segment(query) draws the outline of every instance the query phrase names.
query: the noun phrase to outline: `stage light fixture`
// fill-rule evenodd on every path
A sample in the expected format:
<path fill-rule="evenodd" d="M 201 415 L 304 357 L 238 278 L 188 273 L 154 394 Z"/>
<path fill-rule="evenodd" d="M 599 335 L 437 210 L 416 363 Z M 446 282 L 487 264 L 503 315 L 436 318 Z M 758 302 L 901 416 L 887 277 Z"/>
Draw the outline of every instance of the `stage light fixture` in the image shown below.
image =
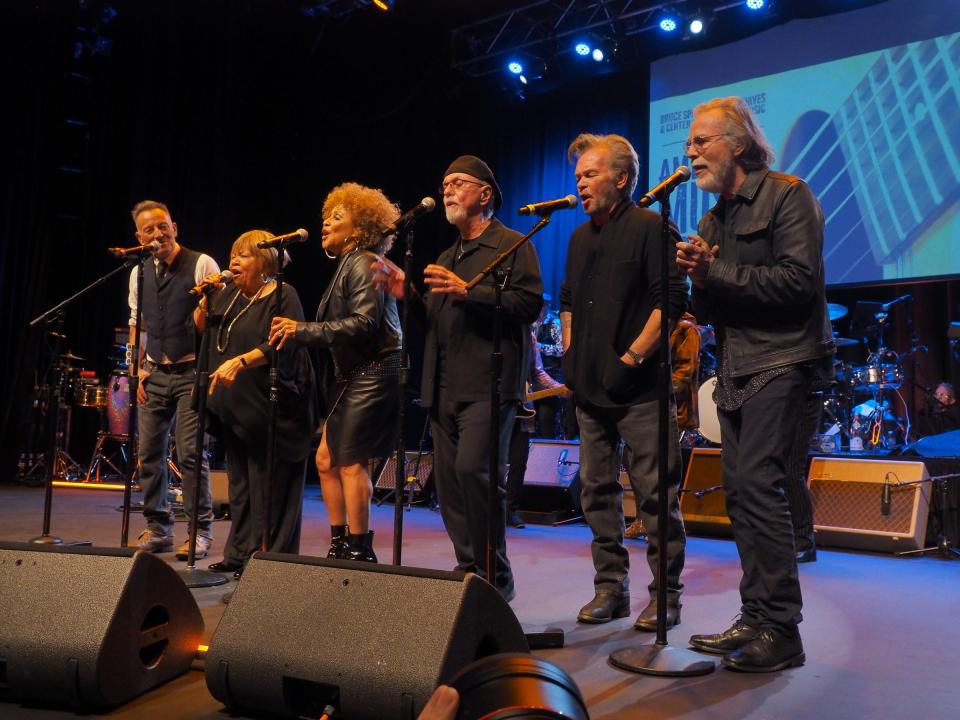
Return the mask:
<path fill-rule="evenodd" d="M 605 59 L 605 55 L 603 50 L 599 47 L 593 49 L 591 55 L 592 59 L 596 62 L 601 62 Z"/>
<path fill-rule="evenodd" d="M 757 11 L 762 9 L 767 5 L 766 0 L 746 0 L 745 3 L 746 7 L 750 10 Z"/>
<path fill-rule="evenodd" d="M 678 27 L 678 23 L 676 18 L 670 15 L 666 15 L 660 19 L 658 24 L 661 31 L 668 33 L 671 33 L 676 31 Z"/>
<path fill-rule="evenodd" d="M 511 73 L 515 75 L 521 75 L 523 72 L 523 65 L 519 61 L 515 60 L 510 60 L 507 65 L 507 70 Z"/>
<path fill-rule="evenodd" d="M 591 48 L 590 44 L 584 41 L 580 41 L 575 44 L 574 49 L 576 55 L 583 57 L 589 56 L 591 52 Z"/>
<path fill-rule="evenodd" d="M 689 32 L 694 35 L 698 35 L 703 32 L 704 28 L 704 23 L 702 19 L 698 18 L 694 18 L 689 22 L 688 27 Z"/>
<path fill-rule="evenodd" d="M 395 0 L 372 0 L 372 4 L 378 9 L 385 12 L 392 10 L 395 4 Z"/>

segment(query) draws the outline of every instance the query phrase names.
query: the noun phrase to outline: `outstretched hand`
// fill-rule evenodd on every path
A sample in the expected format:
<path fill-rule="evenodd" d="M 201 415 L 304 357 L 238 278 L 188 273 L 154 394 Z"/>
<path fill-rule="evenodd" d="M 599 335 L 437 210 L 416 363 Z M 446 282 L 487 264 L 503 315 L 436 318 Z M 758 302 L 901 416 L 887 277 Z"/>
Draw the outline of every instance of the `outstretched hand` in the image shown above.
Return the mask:
<path fill-rule="evenodd" d="M 385 292 L 399 300 L 403 298 L 404 290 L 404 284 L 406 279 L 404 271 L 394 263 L 384 256 L 377 255 L 377 259 L 370 265 L 374 272 L 373 279 L 374 283 L 378 289 Z"/>

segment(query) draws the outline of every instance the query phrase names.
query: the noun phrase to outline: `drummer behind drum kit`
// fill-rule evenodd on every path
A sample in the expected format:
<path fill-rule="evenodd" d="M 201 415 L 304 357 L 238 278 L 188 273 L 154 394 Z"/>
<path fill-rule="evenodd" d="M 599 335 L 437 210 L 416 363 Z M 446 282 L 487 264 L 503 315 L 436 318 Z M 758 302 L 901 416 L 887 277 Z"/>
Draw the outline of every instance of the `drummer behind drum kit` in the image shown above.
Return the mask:
<path fill-rule="evenodd" d="M 910 297 L 905 295 L 889 303 L 857 302 L 851 322 L 851 330 L 859 339 L 834 336 L 836 347 L 843 348 L 866 344 L 867 353 L 864 365 L 835 361 L 835 382 L 824 394 L 824 431 L 815 437 L 816 450 L 822 452 L 837 452 L 844 448 L 853 452 L 893 448 L 906 441 L 907 424 L 891 411 L 893 396 L 898 399 L 900 407 L 906 407 L 899 390 L 905 378 L 901 361 L 924 347 L 916 344 L 906 352 L 899 354 L 884 345 L 884 333 L 890 308 Z M 698 393 L 700 424 L 699 432 L 705 440 L 720 445 L 720 426 L 713 395 L 716 384 L 716 359 L 706 348 L 713 333 L 708 325 L 700 329 L 704 348 L 701 352 L 701 382 Z M 848 311 L 844 306 L 832 303 L 827 305 L 829 318 L 832 323 L 846 316 Z M 871 343 L 875 343 L 875 350 L 870 351 Z"/>

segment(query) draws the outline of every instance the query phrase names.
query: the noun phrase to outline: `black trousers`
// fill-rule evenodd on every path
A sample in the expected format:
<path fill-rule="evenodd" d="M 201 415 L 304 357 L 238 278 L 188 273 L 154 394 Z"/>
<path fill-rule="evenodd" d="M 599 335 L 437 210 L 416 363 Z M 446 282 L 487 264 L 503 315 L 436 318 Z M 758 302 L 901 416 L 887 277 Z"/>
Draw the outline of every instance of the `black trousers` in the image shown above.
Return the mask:
<path fill-rule="evenodd" d="M 266 460 L 266 449 L 254 450 L 225 427 L 223 435 L 225 450 L 230 498 L 231 528 L 224 550 L 224 560 L 230 564 L 245 564 L 251 555 L 260 548 L 264 523 L 268 522 L 268 550 L 272 552 L 298 554 L 300 546 L 304 484 L 305 480 L 306 458 L 294 462 L 277 457 L 272 483 Z M 263 492 L 267 482 L 270 482 L 270 510 L 268 521 Z"/>
<path fill-rule="evenodd" d="M 509 465 L 507 472 L 506 495 L 507 508 L 509 512 L 518 512 L 522 497 L 523 482 L 529 457 L 531 433 L 523 431 L 524 423 L 515 421 L 510 440 L 508 461 Z"/>
<path fill-rule="evenodd" d="M 802 599 L 795 556 L 794 529 L 785 491 L 790 456 L 795 446 L 801 420 L 801 411 L 809 394 L 812 373 L 806 368 L 797 367 L 771 380 L 736 411 L 718 411 L 721 429 L 723 480 L 727 508 L 739 554 L 743 573 L 740 588 L 743 619 L 749 624 L 762 627 L 773 627 L 791 632 L 801 620 Z"/>
<path fill-rule="evenodd" d="M 819 392 L 809 394 L 802 406 L 802 412 L 788 460 L 787 478 L 784 487 L 793 524 L 794 539 L 797 551 L 806 550 L 815 546 L 812 500 L 807 482 L 808 450 L 812 438 L 819 427 L 823 406 L 823 395 Z"/>
<path fill-rule="evenodd" d="M 490 401 L 462 402 L 447 401 L 445 388 L 440 388 L 431 411 L 431 423 L 434 446 L 434 474 L 441 516 L 454 548 L 457 564 L 461 570 L 486 576 L 486 543 L 488 526 L 490 409 Z M 497 474 L 500 493 L 492 543 L 496 560 L 495 586 L 506 596 L 513 593 L 512 570 L 506 553 L 504 476 L 508 450 L 516 409 L 516 400 L 502 402 L 500 410 L 499 463 Z"/>

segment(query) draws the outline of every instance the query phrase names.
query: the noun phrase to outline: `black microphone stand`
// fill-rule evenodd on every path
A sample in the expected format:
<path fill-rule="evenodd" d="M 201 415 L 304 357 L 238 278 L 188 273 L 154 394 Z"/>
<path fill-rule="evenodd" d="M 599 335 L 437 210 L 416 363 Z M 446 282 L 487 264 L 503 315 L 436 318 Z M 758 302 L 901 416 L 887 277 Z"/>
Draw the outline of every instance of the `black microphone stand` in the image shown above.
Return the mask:
<path fill-rule="evenodd" d="M 229 580 L 224 574 L 196 568 L 196 547 L 202 472 L 203 471 L 204 438 L 206 427 L 207 401 L 209 386 L 209 349 L 214 321 L 218 324 L 223 319 L 212 316 L 211 309 L 212 299 L 210 293 L 216 286 L 211 285 L 204 288 L 205 303 L 204 326 L 197 362 L 197 369 L 193 392 L 196 400 L 197 426 L 195 441 L 193 504 L 193 513 L 189 518 L 188 541 L 188 555 L 186 568 L 177 572 L 188 588 L 212 587 L 224 584 Z"/>
<path fill-rule="evenodd" d="M 951 560 L 960 559 L 960 550 L 954 547 L 946 532 L 947 504 L 949 500 L 948 489 L 948 483 L 960 477 L 960 473 L 951 473 L 927 478 L 917 481 L 903 483 L 899 482 L 895 483 L 895 487 L 900 487 L 921 484 L 927 482 L 931 483 L 937 495 L 939 528 L 935 545 L 915 550 L 898 552 L 894 554 L 899 557 L 911 555 L 925 555 L 932 552 L 939 553 L 941 557 Z"/>
<path fill-rule="evenodd" d="M 52 493 L 58 453 L 57 436 L 60 420 L 60 405 L 61 397 L 58 383 L 55 389 L 51 384 L 48 396 L 48 440 L 46 464 L 46 478 L 42 535 L 30 539 L 32 543 L 61 545 L 62 539 L 50 534 L 52 507 Z M 142 278 L 142 260 L 149 251 L 126 257 L 125 262 L 43 313 L 29 322 L 29 327 L 35 327 L 53 317 L 60 317 L 64 308 L 81 298 L 116 275 L 131 268 L 135 261 L 140 265 L 139 278 Z M 142 281 L 138 287 L 138 312 L 137 319 L 139 324 L 140 294 L 142 290 Z M 68 545 L 91 545 L 90 541 L 72 541 Z M 134 466 L 136 467 L 135 443 L 132 442 Z M 55 344 L 55 353 L 59 355 L 59 339 Z M 131 392 L 135 392 L 136 386 L 134 381 L 131 385 Z M 126 536 L 122 535 L 122 544 L 126 545 Z M 129 505 L 127 504 L 127 517 L 129 514 Z"/>
<path fill-rule="evenodd" d="M 405 449 L 403 433 L 405 414 L 405 400 L 410 368 L 408 349 L 408 326 L 410 291 L 410 279 L 412 271 L 414 237 L 412 228 L 409 224 L 401 233 L 406 243 L 404 258 L 404 278 L 401 314 L 401 357 L 399 381 L 397 392 L 398 420 L 396 430 L 394 505 L 393 553 L 392 561 L 395 566 L 402 565 L 403 505 L 403 490 L 406 479 L 405 462 Z"/>
<path fill-rule="evenodd" d="M 127 435 L 130 446 L 130 460 L 133 470 L 125 479 L 122 506 L 120 547 L 128 546 L 132 488 L 135 477 L 138 482 L 140 473 L 138 438 L 139 407 L 138 396 L 140 380 L 140 330 L 142 323 L 142 317 L 144 277 L 144 262 L 147 254 L 141 254 L 137 259 L 137 287 L 135 320 L 132 333 L 133 341 L 130 351 L 130 366 L 135 371 L 128 374 L 129 407 Z"/>
<path fill-rule="evenodd" d="M 658 368 L 659 433 L 658 462 L 658 540 L 659 544 L 657 578 L 657 628 L 655 644 L 638 647 L 628 647 L 611 653 L 608 660 L 616 667 L 628 671 L 657 676 L 694 676 L 708 674 L 716 669 L 715 663 L 688 649 L 671 646 L 667 643 L 666 613 L 667 609 L 667 575 L 668 569 L 666 540 L 669 536 L 668 488 L 669 480 L 669 404 L 672 387 L 672 376 L 670 351 L 669 282 L 668 254 L 671 249 L 675 250 L 675 242 L 671 234 L 669 190 L 658 195 L 661 206 L 660 318 L 660 362 Z"/>
<path fill-rule="evenodd" d="M 493 318 L 492 349 L 490 357 L 491 384 L 490 389 L 489 469 L 488 516 L 485 547 L 486 581 L 495 586 L 497 560 L 493 540 L 503 519 L 503 508 L 500 498 L 499 460 L 500 408 L 502 397 L 501 377 L 503 363 L 502 346 L 502 293 L 509 280 L 509 273 L 502 272 L 501 265 L 516 254 L 517 250 L 550 223 L 551 213 L 545 212 L 534 227 L 503 252 L 499 253 L 491 262 L 467 282 L 466 289 L 468 293 L 490 274 L 497 273 L 494 284 L 495 298 Z M 538 629 L 524 632 L 532 649 L 563 647 L 564 642 L 563 630 L 552 627 Z"/>

